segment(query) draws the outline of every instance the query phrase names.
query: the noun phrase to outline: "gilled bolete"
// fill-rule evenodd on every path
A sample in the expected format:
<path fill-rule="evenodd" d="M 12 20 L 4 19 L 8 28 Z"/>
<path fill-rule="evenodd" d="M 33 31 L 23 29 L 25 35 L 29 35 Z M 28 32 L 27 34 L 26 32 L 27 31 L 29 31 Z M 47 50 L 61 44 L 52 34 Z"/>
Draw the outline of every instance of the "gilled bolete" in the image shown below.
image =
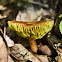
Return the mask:
<path fill-rule="evenodd" d="M 52 28 L 54 24 L 54 20 L 50 20 L 48 21 L 44 21 L 30 22 L 23 22 L 19 21 L 21 22 L 17 21 L 8 21 L 8 24 L 11 29 L 15 31 L 16 31 L 17 35 L 22 36 L 24 38 L 28 39 L 29 40 L 32 51 L 37 52 L 37 45 L 35 40 L 38 39 L 40 39 L 44 36 L 50 31 L 51 31 Z"/>

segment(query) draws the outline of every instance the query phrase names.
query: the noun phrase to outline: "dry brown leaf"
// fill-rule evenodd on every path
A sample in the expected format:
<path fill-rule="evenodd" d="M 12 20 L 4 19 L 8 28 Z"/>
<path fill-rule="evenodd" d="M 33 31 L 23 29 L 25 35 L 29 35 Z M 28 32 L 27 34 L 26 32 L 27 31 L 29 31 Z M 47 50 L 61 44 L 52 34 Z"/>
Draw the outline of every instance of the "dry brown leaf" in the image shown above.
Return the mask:
<path fill-rule="evenodd" d="M 8 58 L 7 51 L 5 44 L 2 37 L 0 35 L 0 62 L 8 62 Z"/>
<path fill-rule="evenodd" d="M 6 36 L 6 27 L 4 27 L 4 37 L 7 43 L 8 47 L 10 47 L 14 46 L 14 41 L 10 39 L 10 36 L 9 38 L 7 34 Z"/>
<path fill-rule="evenodd" d="M 8 16 L 2 16 L 0 13 L 0 19 L 6 18 Z"/>
<path fill-rule="evenodd" d="M 56 61 L 61 62 L 62 62 L 62 58 L 61 60 L 60 56 L 57 56 L 55 57 Z"/>
<path fill-rule="evenodd" d="M 15 0 L 10 0 L 10 4 L 11 3 L 15 2 Z"/>
<path fill-rule="evenodd" d="M 10 47 L 14 46 L 14 41 L 10 39 L 6 34 L 5 36 L 4 36 L 7 43 L 8 47 Z"/>
<path fill-rule="evenodd" d="M 27 7 L 26 10 L 22 11 L 19 11 L 19 12 L 16 18 L 16 21 L 22 21 L 27 22 L 40 21 L 42 17 L 42 15 L 43 9 L 41 7 L 39 11 L 37 7 L 36 12 L 35 9 L 32 5 L 31 7 Z"/>
<path fill-rule="evenodd" d="M 3 12 L 3 16 L 4 15 L 8 16 L 11 11 L 12 10 L 8 9 L 7 10 Z"/>
<path fill-rule="evenodd" d="M 22 60 L 26 61 L 29 60 L 33 62 L 42 62 L 40 60 L 28 51 L 23 45 L 19 44 L 15 44 L 15 46 L 11 48 L 11 55 L 17 59 L 17 60 L 21 61 Z"/>
<path fill-rule="evenodd" d="M 52 53 L 50 49 L 47 45 L 41 45 L 39 48 L 39 49 L 42 53 L 48 55 L 46 56 L 50 56 Z"/>
<path fill-rule="evenodd" d="M 57 52 L 58 54 L 59 55 L 55 57 L 56 61 L 58 62 L 62 62 L 62 49 L 58 47 L 61 46 L 61 43 L 57 43 L 59 44 L 54 44 L 54 48 Z"/>
<path fill-rule="evenodd" d="M 12 58 L 8 55 L 8 62 L 14 62 Z"/>
<path fill-rule="evenodd" d="M 35 54 L 36 57 L 42 61 L 40 62 L 49 62 L 47 56 L 48 55 L 39 55 Z"/>
<path fill-rule="evenodd" d="M 1 5 L 0 6 L 0 10 L 5 10 L 7 8 Z"/>
<path fill-rule="evenodd" d="M 62 49 L 60 48 L 57 49 L 62 53 Z"/>

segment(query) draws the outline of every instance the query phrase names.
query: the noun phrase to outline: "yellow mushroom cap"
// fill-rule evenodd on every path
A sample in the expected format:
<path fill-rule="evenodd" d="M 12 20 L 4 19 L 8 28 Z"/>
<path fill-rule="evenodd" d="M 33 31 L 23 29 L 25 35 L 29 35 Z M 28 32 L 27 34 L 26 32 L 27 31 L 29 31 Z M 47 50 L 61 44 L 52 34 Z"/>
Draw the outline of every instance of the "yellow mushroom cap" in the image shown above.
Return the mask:
<path fill-rule="evenodd" d="M 44 36 L 50 31 L 52 30 L 50 29 L 52 29 L 54 24 L 54 20 L 50 20 L 48 21 L 44 21 L 30 22 L 23 22 L 19 21 L 21 22 L 17 21 L 8 21 L 8 24 L 11 29 L 15 31 L 16 31 L 17 35 L 24 37 L 22 38 L 31 39 L 40 39 Z"/>

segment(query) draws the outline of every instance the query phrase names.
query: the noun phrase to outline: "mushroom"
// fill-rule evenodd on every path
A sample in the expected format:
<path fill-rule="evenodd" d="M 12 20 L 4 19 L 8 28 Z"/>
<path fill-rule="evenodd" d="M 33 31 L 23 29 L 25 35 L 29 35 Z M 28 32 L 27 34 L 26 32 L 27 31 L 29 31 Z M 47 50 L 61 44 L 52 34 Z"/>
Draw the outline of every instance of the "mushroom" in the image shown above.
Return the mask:
<path fill-rule="evenodd" d="M 48 21 L 41 21 L 33 22 L 29 22 L 15 21 L 8 21 L 8 24 L 11 29 L 15 31 L 16 31 L 17 35 L 22 36 L 24 38 L 28 39 L 30 44 L 31 50 L 36 53 L 37 53 L 37 51 L 38 47 L 37 49 L 36 39 L 40 39 L 44 36 L 50 31 L 51 31 L 52 28 L 54 24 L 54 20 L 50 20 Z"/>

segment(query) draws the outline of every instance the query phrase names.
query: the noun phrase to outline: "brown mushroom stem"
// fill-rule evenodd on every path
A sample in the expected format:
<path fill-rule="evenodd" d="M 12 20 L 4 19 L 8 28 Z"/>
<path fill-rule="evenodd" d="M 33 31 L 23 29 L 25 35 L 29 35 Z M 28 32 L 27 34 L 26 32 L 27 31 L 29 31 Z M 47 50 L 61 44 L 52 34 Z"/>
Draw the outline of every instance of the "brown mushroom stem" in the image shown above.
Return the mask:
<path fill-rule="evenodd" d="M 29 41 L 31 49 L 33 52 L 37 53 L 37 48 L 38 50 L 37 45 L 37 44 L 35 40 L 31 40 Z"/>

